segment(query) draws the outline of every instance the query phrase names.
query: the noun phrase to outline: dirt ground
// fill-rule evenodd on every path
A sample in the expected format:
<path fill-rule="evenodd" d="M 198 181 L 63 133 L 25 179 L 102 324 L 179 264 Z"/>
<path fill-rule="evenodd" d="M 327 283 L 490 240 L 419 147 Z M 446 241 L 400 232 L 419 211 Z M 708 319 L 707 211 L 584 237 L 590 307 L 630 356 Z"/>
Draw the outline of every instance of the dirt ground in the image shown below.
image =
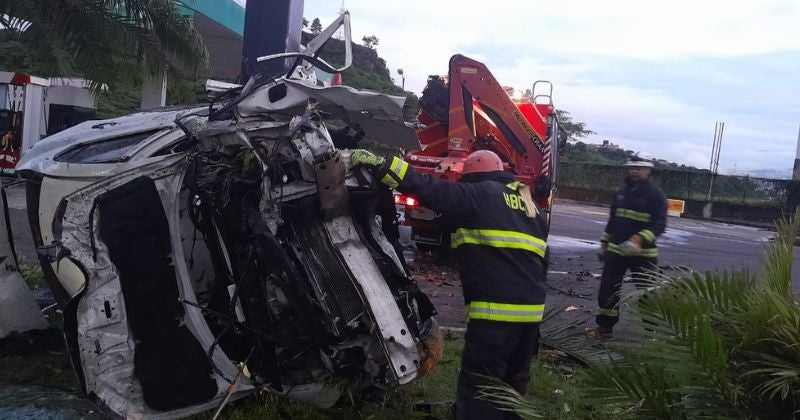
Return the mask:
<path fill-rule="evenodd" d="M 428 295 L 438 312 L 437 319 L 441 325 L 460 328 L 466 327 L 466 322 L 464 310 L 464 303 L 461 283 L 456 266 L 439 261 L 430 253 L 413 252 L 413 261 L 407 258 L 412 276 L 422 291 Z"/>

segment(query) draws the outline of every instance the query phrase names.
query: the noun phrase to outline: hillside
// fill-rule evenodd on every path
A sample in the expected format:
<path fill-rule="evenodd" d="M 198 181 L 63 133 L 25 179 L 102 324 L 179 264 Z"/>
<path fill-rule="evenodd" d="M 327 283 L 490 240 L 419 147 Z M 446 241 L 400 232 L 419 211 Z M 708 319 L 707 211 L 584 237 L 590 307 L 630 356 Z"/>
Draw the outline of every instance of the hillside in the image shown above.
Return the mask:
<path fill-rule="evenodd" d="M 626 150 L 612 144 L 607 145 L 593 144 L 587 144 L 579 141 L 572 143 L 568 143 L 565 151 L 563 155 L 563 160 L 568 162 L 613 165 L 623 165 L 635 152 L 630 150 Z M 655 166 L 659 168 L 677 169 L 689 171 L 702 171 L 701 169 L 656 158 Z"/>
<path fill-rule="evenodd" d="M 405 95 L 407 98 L 405 106 L 405 119 L 410 120 L 415 117 L 418 104 L 418 97 L 412 92 L 405 92 L 398 86 L 394 82 L 384 59 L 380 58 L 377 50 L 353 43 L 352 48 L 353 59 L 352 66 L 342 73 L 343 83 L 348 86 L 358 89 L 370 90 L 400 96 Z M 331 39 L 324 46 L 320 55 L 323 59 L 337 67 L 343 65 L 345 48 L 343 40 Z M 314 35 L 303 31 L 302 42 L 307 43 Z"/>

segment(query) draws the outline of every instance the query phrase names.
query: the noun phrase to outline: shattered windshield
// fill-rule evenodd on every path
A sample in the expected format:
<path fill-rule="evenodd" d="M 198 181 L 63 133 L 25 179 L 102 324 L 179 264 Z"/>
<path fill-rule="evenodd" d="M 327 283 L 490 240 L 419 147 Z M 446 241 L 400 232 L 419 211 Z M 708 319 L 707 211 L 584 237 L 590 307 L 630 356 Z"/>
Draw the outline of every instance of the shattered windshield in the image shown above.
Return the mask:
<path fill-rule="evenodd" d="M 127 153 L 146 139 L 159 132 L 159 130 L 153 130 L 125 136 L 75 146 L 55 156 L 54 160 L 59 162 L 72 163 L 110 163 L 122 161 Z"/>

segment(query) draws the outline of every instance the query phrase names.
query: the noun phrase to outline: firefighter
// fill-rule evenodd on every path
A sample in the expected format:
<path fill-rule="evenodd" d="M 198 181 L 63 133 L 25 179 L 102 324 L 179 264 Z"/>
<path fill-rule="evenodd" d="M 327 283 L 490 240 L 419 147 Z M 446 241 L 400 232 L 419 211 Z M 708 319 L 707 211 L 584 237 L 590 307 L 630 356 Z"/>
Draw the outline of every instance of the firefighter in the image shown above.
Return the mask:
<path fill-rule="evenodd" d="M 633 155 L 627 163 L 628 173 L 623 188 L 616 193 L 611 206 L 609 219 L 601 240 L 600 256 L 604 264 L 598 296 L 598 311 L 596 317 L 597 327 L 588 331 L 589 336 L 611 336 L 614 325 L 619 321 L 619 295 L 624 274 L 630 270 L 636 286 L 642 286 L 642 277 L 646 272 L 657 270 L 657 255 L 656 238 L 665 231 L 667 204 L 664 193 L 649 181 L 653 163 L 649 155 L 640 152 Z"/>
<path fill-rule="evenodd" d="M 486 377 L 500 378 L 522 394 L 526 392 L 531 361 L 538 350 L 539 326 L 544 312 L 546 271 L 546 220 L 531 198 L 529 187 L 516 181 L 511 173 L 504 171 L 502 161 L 494 152 L 482 150 L 470 154 L 465 162 L 460 182 L 455 183 L 420 174 L 399 158 L 384 159 L 364 150 L 354 150 L 351 156 L 351 163 L 374 166 L 377 177 L 382 183 L 403 193 L 414 195 L 421 204 L 446 215 L 457 227 L 451 238 L 462 281 L 468 324 L 454 409 L 457 419 L 487 419 L 516 418 L 478 398 L 479 386 L 486 383 Z"/>

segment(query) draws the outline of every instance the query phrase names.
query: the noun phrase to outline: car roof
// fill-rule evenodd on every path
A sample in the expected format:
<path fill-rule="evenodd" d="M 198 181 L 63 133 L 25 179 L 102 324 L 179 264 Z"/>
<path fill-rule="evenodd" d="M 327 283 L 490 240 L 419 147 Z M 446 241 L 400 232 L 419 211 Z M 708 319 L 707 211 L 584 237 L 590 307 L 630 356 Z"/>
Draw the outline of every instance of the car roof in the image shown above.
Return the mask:
<path fill-rule="evenodd" d="M 169 109 L 141 112 L 105 120 L 93 120 L 84 122 L 36 142 L 33 147 L 24 153 L 17 168 L 25 168 L 35 161 L 53 157 L 62 151 L 79 144 L 90 143 L 105 139 L 111 139 L 126 135 L 163 129 L 171 129 L 176 128 L 175 119 L 180 115 L 201 111 L 205 108 L 192 107 L 194 108 Z"/>

